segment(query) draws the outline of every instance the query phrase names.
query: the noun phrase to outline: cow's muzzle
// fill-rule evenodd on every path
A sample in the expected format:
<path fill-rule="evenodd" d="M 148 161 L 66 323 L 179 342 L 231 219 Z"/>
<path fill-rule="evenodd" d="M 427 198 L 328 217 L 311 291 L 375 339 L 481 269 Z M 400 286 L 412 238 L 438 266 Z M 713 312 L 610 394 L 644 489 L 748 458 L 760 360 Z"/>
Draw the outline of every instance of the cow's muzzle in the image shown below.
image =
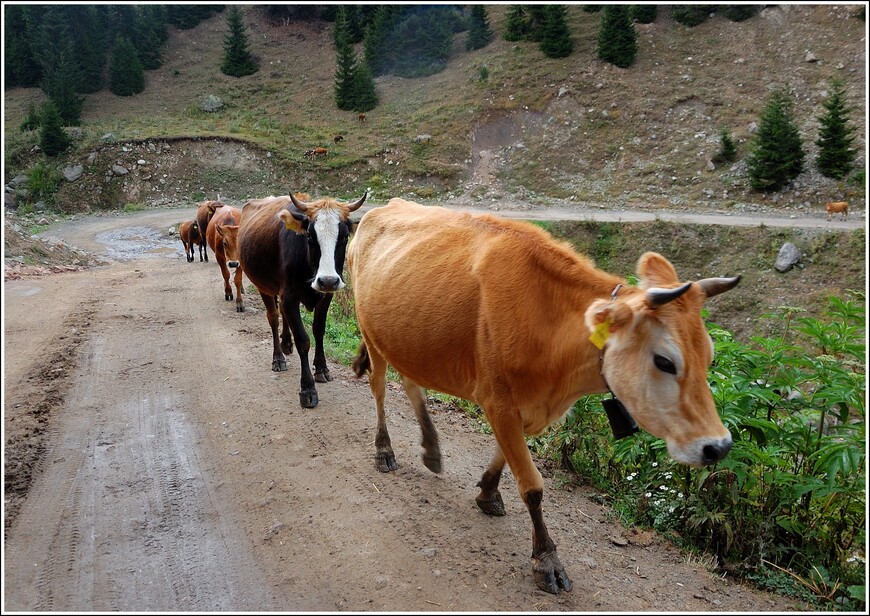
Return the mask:
<path fill-rule="evenodd" d="M 227 263 L 228 267 L 233 268 L 238 268 L 240 266 L 240 262 L 238 261 L 228 261 Z"/>
<path fill-rule="evenodd" d="M 314 284 L 312 285 L 315 290 L 324 293 L 333 293 L 344 287 L 344 283 L 339 276 L 321 276 L 316 278 Z"/>

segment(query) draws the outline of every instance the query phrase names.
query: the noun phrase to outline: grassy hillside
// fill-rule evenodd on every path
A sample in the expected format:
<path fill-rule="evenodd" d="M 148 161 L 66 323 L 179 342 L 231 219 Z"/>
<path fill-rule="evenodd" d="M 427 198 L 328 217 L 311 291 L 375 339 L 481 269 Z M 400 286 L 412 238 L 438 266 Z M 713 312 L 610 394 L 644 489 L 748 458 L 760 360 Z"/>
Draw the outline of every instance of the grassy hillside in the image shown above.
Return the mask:
<path fill-rule="evenodd" d="M 375 80 L 381 103 L 362 125 L 354 113 L 336 110 L 333 97 L 335 60 L 330 23 L 315 21 L 272 25 L 259 5 L 243 5 L 248 36 L 261 70 L 244 78 L 229 77 L 219 72 L 226 30 L 225 15 L 217 15 L 189 31 L 171 29 L 162 68 L 146 73 L 146 91 L 133 97 L 117 97 L 107 90 L 88 95 L 83 114 L 83 137 L 67 158 L 81 162 L 93 148 L 104 148 L 100 138 L 111 132 L 115 143 L 177 136 L 222 136 L 241 140 L 269 155 L 282 181 L 313 184 L 326 192 L 357 193 L 367 184 L 386 197 L 401 193 L 423 199 L 516 200 L 542 206 L 556 202 L 651 208 L 736 209 L 763 207 L 817 211 L 824 201 L 848 197 L 854 210 L 864 209 L 864 189 L 821 177 L 812 164 L 822 103 L 831 77 L 844 79 L 861 152 L 865 146 L 866 22 L 856 17 L 859 4 L 829 5 L 772 5 L 750 20 L 737 23 L 718 15 L 691 29 L 671 21 L 670 6 L 660 5 L 656 22 L 636 25 L 639 52 L 635 64 L 626 70 L 598 61 L 595 53 L 600 15 L 569 6 L 568 15 L 576 50 L 567 59 L 546 59 L 535 43 L 502 41 L 507 5 L 487 5 L 495 40 L 481 51 L 465 52 L 466 32 L 456 36 L 447 70 L 429 77 L 412 79 L 387 76 Z M 787 87 L 794 97 L 796 116 L 807 153 L 807 170 L 787 191 L 767 196 L 747 189 L 745 162 L 751 123 L 757 122 L 771 88 Z M 8 177 L 28 169 L 35 135 L 17 131 L 29 103 L 42 101 L 44 94 L 35 88 L 5 91 L 5 170 Z M 742 161 L 710 170 L 707 163 L 719 149 L 719 130 L 727 126 L 736 140 Z M 210 93 L 221 97 L 227 106 L 217 113 L 202 113 L 197 104 Z M 330 158 L 311 162 L 303 157 L 304 150 L 320 145 L 330 147 Z M 429 144 L 414 143 L 419 134 L 433 135 Z M 338 133 L 346 137 L 337 147 L 331 140 Z M 811 51 L 819 61 L 805 61 Z"/>

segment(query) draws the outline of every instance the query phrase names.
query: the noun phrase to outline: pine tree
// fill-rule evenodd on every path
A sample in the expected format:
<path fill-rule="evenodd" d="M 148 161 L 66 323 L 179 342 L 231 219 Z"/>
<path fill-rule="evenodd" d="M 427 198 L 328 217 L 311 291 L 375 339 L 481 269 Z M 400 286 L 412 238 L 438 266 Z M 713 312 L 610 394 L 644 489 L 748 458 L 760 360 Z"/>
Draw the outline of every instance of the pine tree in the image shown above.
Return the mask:
<path fill-rule="evenodd" d="M 392 5 L 379 5 L 364 38 L 364 52 L 365 62 L 375 77 L 388 73 L 392 57 L 390 50 L 390 34 L 399 16 L 405 7 Z"/>
<path fill-rule="evenodd" d="M 378 99 L 375 88 L 374 80 L 371 71 L 365 63 L 360 63 L 357 67 L 354 76 L 353 101 L 353 110 L 359 112 L 364 112 L 375 108 L 378 103 Z"/>
<path fill-rule="evenodd" d="M 224 47 L 225 53 L 223 62 L 220 71 L 227 75 L 238 77 L 249 75 L 258 71 L 258 67 L 251 56 L 246 33 L 246 28 L 243 22 L 242 14 L 238 6 L 232 6 L 227 16 L 228 34 L 225 38 Z"/>
<path fill-rule="evenodd" d="M 526 13 L 523 5 L 511 5 L 507 15 L 505 32 L 503 38 L 508 41 L 515 41 L 524 40 L 528 33 L 528 23 Z"/>
<path fill-rule="evenodd" d="M 341 44 L 336 53 L 336 61 L 337 65 L 335 73 L 335 102 L 338 109 L 347 110 L 354 110 L 357 66 L 357 62 L 355 53 L 351 45 L 342 37 Z"/>
<path fill-rule="evenodd" d="M 33 26 L 28 27 L 28 23 L 32 23 L 31 13 L 36 7 L 17 5 L 7 5 L 3 7 L 4 13 L 4 33 L 5 37 L 4 62 L 6 86 L 11 87 L 32 87 L 38 85 L 42 77 L 41 68 L 35 57 L 32 47 L 32 37 L 27 30 L 33 31 Z"/>
<path fill-rule="evenodd" d="M 715 11 L 715 6 L 701 5 L 675 5 L 672 14 L 674 20 L 683 25 L 690 27 L 696 26 L 707 20 L 711 12 Z"/>
<path fill-rule="evenodd" d="M 819 136 L 815 143 L 820 148 L 816 160 L 816 166 L 823 175 L 835 179 L 842 179 L 851 171 L 856 154 L 856 150 L 852 148 L 854 128 L 848 126 L 849 114 L 850 109 L 846 106 L 845 97 L 845 85 L 838 79 L 833 79 L 830 85 L 830 95 L 822 105 L 827 112 L 818 119 L 820 123 Z"/>
<path fill-rule="evenodd" d="M 81 93 L 90 93 L 102 90 L 104 86 L 104 74 L 107 46 L 104 25 L 99 22 L 99 15 L 96 6 L 75 5 L 65 6 L 73 41 L 74 57 L 76 61 L 76 71 L 79 76 L 77 91 Z"/>
<path fill-rule="evenodd" d="M 753 189 L 764 191 L 777 191 L 802 172 L 804 155 L 800 136 L 793 119 L 792 101 L 784 91 L 778 90 L 772 93 L 762 113 L 759 127 L 754 140 L 753 149 L 747 160 L 750 184 Z"/>
<path fill-rule="evenodd" d="M 625 5 L 607 5 L 604 10 L 599 29 L 597 54 L 599 59 L 616 65 L 622 68 L 626 68 L 634 62 L 637 53 L 636 34 L 630 15 L 629 7 Z"/>
<path fill-rule="evenodd" d="M 34 103 L 29 103 L 27 114 L 20 127 L 20 131 L 28 131 L 38 129 L 41 125 L 41 121 L 39 113 Z"/>
<path fill-rule="evenodd" d="M 134 22 L 131 40 L 136 50 L 144 70 L 153 70 L 159 68 L 162 64 L 160 49 L 168 34 L 166 29 L 165 14 L 165 7 L 157 5 L 146 5 L 140 7 Z"/>
<path fill-rule="evenodd" d="M 737 157 L 737 153 L 736 146 L 727 127 L 723 127 L 720 132 L 720 150 L 713 159 L 718 162 L 734 161 Z"/>
<path fill-rule="evenodd" d="M 486 9 L 484 5 L 474 5 L 471 10 L 470 17 L 469 33 L 466 45 L 466 50 L 475 50 L 480 49 L 488 45 L 493 37 L 493 33 L 490 27 Z"/>
<path fill-rule="evenodd" d="M 39 137 L 39 146 L 46 155 L 51 156 L 55 156 L 64 151 L 70 146 L 71 142 L 69 137 L 62 128 L 62 120 L 59 112 L 53 101 L 49 100 L 43 105 L 41 116 L 41 127 Z"/>
<path fill-rule="evenodd" d="M 573 52 L 573 43 L 570 36 L 570 32 L 566 20 L 567 8 L 563 5 L 547 5 L 541 31 L 540 49 L 548 58 L 565 58 Z"/>
<path fill-rule="evenodd" d="M 119 96 L 130 96 L 142 92 L 145 88 L 144 72 L 135 48 L 127 38 L 117 38 L 109 61 L 109 88 L 112 93 Z"/>
<path fill-rule="evenodd" d="M 641 5 L 632 5 L 631 10 L 631 16 L 640 23 L 647 24 L 654 22 L 657 16 L 657 5 L 651 4 L 645 4 Z"/>
<path fill-rule="evenodd" d="M 74 59 L 74 48 L 65 14 L 66 7 L 53 6 L 47 8 L 42 17 L 39 29 L 39 53 L 37 58 L 41 65 L 43 77 L 41 88 L 54 103 L 64 125 L 79 125 L 84 100 L 78 93 L 80 83 L 79 74 Z"/>

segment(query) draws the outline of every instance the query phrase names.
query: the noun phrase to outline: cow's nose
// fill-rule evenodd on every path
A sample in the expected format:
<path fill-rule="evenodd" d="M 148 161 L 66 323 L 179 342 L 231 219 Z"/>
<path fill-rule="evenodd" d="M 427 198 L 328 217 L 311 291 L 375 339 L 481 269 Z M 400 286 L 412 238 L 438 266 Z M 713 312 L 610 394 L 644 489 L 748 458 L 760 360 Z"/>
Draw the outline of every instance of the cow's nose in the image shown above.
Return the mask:
<path fill-rule="evenodd" d="M 240 264 L 240 262 L 238 261 L 228 261 L 227 264 L 230 268 L 238 268 Z"/>
<path fill-rule="evenodd" d="M 703 464 L 708 465 L 712 464 L 721 460 L 728 454 L 732 446 L 732 440 L 730 436 L 717 442 L 716 442 L 705 445 L 702 450 Z"/>
<path fill-rule="evenodd" d="M 333 292 L 339 289 L 339 287 L 341 280 L 339 276 L 322 276 L 317 278 L 317 286 L 320 291 L 325 292 Z"/>

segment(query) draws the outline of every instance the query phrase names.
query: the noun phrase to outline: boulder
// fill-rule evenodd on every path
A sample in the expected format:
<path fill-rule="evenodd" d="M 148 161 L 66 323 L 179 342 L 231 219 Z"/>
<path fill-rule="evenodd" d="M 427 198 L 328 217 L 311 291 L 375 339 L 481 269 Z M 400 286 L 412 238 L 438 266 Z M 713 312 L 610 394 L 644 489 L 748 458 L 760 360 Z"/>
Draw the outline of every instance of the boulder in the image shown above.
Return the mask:
<path fill-rule="evenodd" d="M 775 263 L 775 267 L 777 271 L 784 273 L 788 271 L 801 261 L 802 256 L 798 248 L 793 244 L 787 241 L 781 248 L 779 252 Z"/>

